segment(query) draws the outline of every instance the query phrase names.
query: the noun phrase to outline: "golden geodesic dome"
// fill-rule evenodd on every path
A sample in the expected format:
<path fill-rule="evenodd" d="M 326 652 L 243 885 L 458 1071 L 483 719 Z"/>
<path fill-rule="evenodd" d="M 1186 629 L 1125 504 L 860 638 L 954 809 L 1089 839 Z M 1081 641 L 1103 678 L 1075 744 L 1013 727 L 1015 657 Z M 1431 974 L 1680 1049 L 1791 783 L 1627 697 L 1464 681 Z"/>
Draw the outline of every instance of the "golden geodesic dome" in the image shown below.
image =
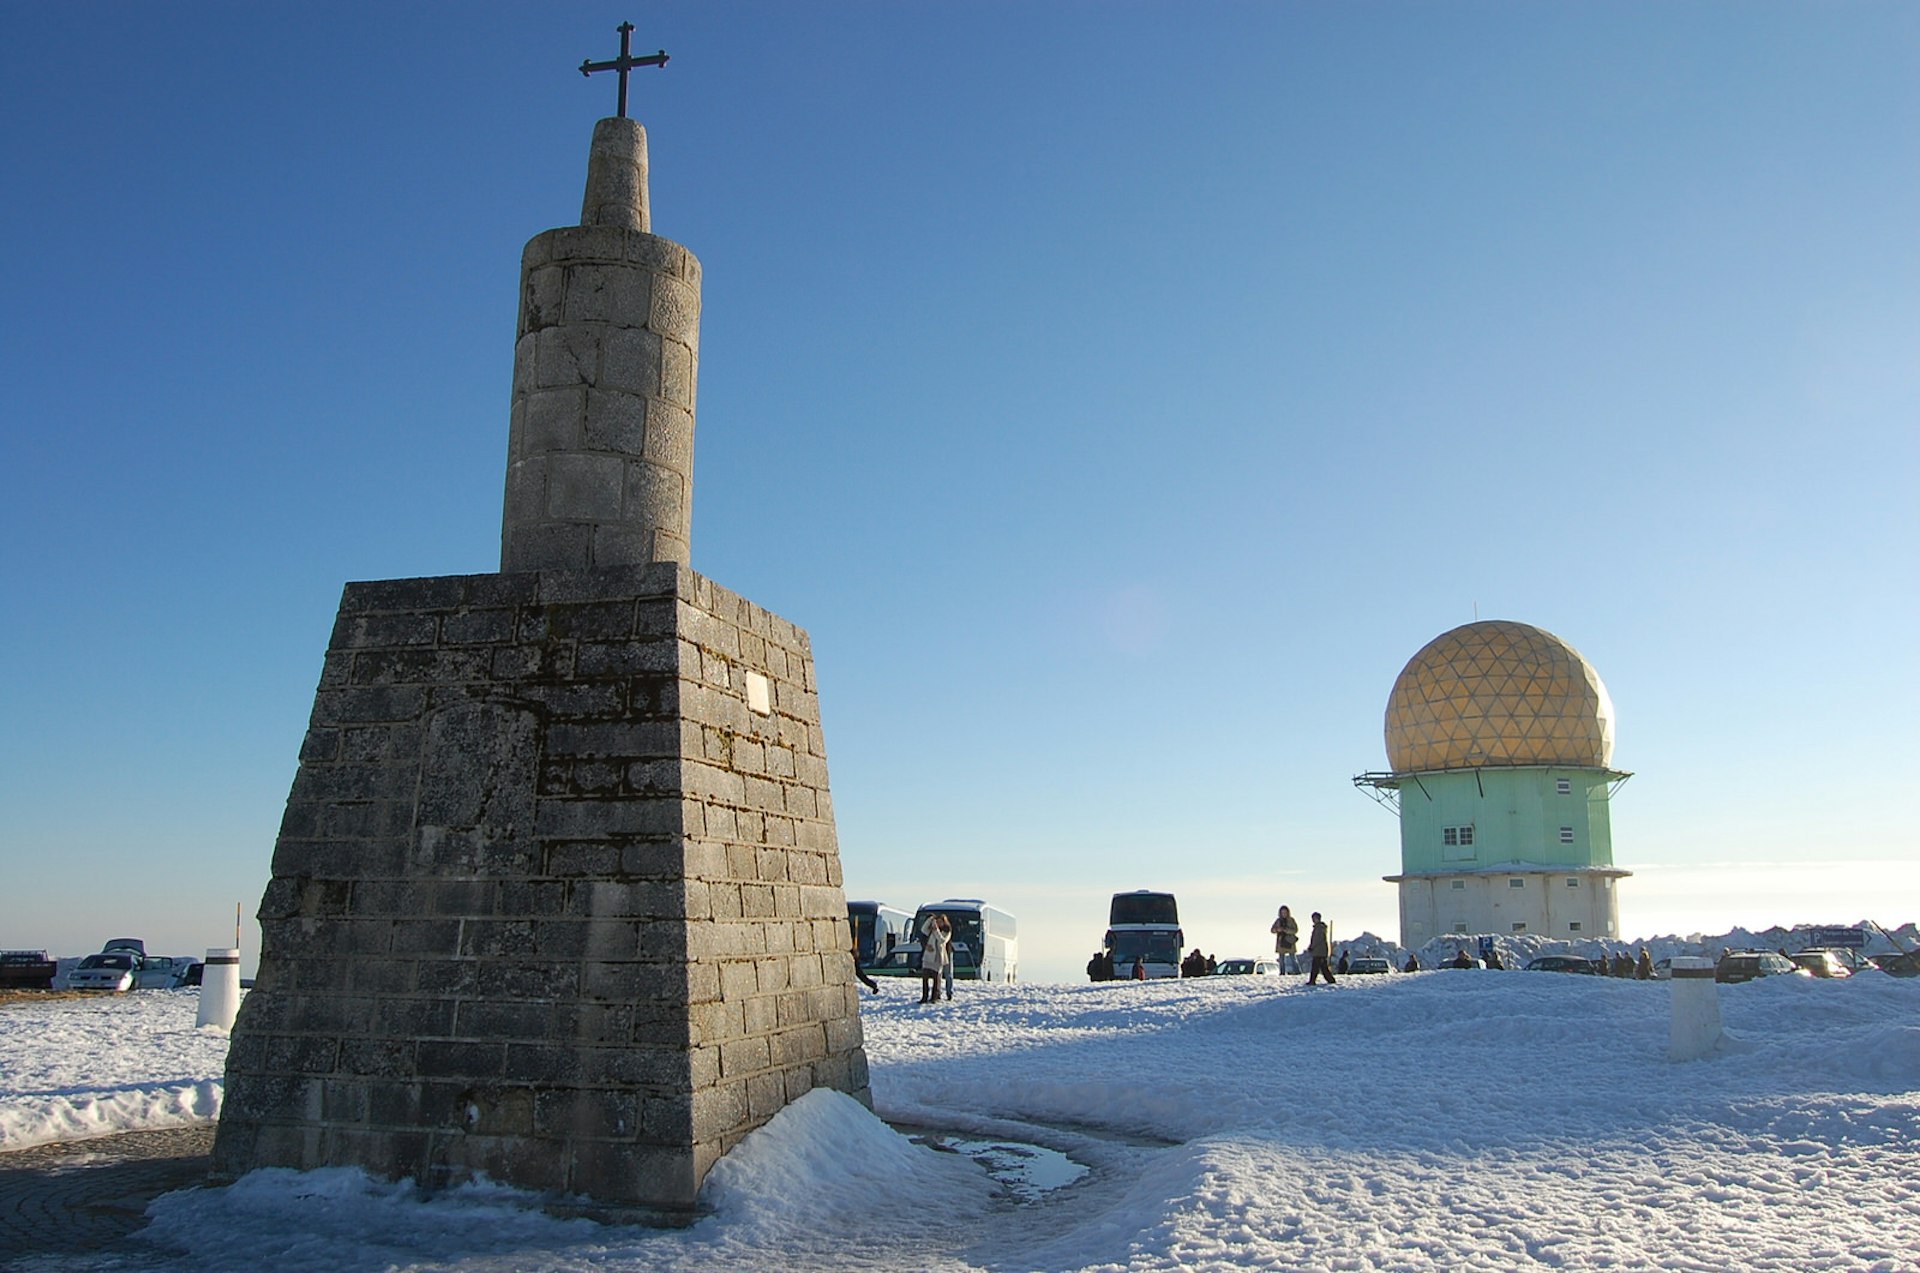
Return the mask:
<path fill-rule="evenodd" d="M 1517 622 L 1494 620 L 1469 623 L 1434 638 L 1409 661 L 1394 684 L 1384 720 L 1389 765 L 1394 772 L 1424 772 L 1486 766 L 1546 765 L 1609 768 L 1614 740 L 1614 712 L 1607 690 L 1592 666 L 1566 641 L 1544 630 Z"/>

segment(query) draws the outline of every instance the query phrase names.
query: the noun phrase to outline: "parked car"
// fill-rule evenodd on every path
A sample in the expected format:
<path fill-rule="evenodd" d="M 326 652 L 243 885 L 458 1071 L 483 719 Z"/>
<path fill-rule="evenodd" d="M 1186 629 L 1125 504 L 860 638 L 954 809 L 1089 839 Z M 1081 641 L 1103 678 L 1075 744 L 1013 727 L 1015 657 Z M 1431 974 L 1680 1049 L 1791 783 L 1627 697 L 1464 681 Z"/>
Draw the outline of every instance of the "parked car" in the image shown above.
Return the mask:
<path fill-rule="evenodd" d="M 137 981 L 136 955 L 123 949 L 89 955 L 67 974 L 66 984 L 69 989 L 123 993 L 134 989 Z"/>
<path fill-rule="evenodd" d="M 67 988 L 116 992 L 150 989 L 174 989 L 190 984 L 188 976 L 196 961 L 188 957 L 147 955 L 142 939 L 121 937 L 109 940 L 99 953 L 87 957 L 66 976 Z"/>
<path fill-rule="evenodd" d="M 1352 975 L 1363 975 L 1386 974 L 1396 971 L 1390 961 L 1384 957 L 1370 956 L 1349 958 L 1347 972 Z"/>
<path fill-rule="evenodd" d="M 1280 974 L 1280 967 L 1275 959 L 1230 959 L 1218 961 L 1214 975 L 1269 975 L 1276 976 Z"/>
<path fill-rule="evenodd" d="M 1920 976 L 1920 949 L 1915 951 L 1895 953 L 1874 956 L 1872 961 L 1881 971 L 1896 977 L 1913 977 Z"/>
<path fill-rule="evenodd" d="M 1716 983 L 1736 984 L 1771 975 L 1797 975 L 1805 977 L 1811 975 L 1807 970 L 1798 966 L 1785 956 L 1774 952 L 1747 952 L 1726 953 L 1718 962 L 1715 971 Z"/>
<path fill-rule="evenodd" d="M 1582 957 L 1567 955 L 1545 955 L 1534 958 L 1524 966 L 1524 970 L 1568 973 L 1588 975 L 1605 975 L 1605 970 L 1594 960 Z"/>
<path fill-rule="evenodd" d="M 1797 952 L 1788 957 L 1794 964 L 1820 979 L 1840 979 L 1852 976 L 1854 971 L 1841 957 L 1831 950 L 1821 949 L 1810 949 Z"/>

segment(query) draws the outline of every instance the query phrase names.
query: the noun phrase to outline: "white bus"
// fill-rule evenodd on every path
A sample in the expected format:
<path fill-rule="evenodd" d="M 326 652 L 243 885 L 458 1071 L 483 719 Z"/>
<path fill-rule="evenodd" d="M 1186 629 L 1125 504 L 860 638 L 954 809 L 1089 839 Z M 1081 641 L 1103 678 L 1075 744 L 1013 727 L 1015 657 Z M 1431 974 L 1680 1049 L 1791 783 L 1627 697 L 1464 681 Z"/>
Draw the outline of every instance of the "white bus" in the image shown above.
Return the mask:
<path fill-rule="evenodd" d="M 914 916 L 911 932 L 912 944 L 901 948 L 907 963 L 897 975 L 909 975 L 909 970 L 917 970 L 919 953 L 926 928 L 935 915 L 945 914 L 952 929 L 955 980 L 1017 981 L 1017 926 L 1013 916 L 978 899 L 954 898 L 921 906 Z"/>
<path fill-rule="evenodd" d="M 1103 945 L 1112 957 L 1114 978 L 1130 979 L 1136 962 L 1142 963 L 1146 978 L 1179 978 L 1185 939 L 1179 923 L 1176 898 L 1171 893 L 1141 890 L 1113 894 L 1110 904 L 1109 923 Z"/>

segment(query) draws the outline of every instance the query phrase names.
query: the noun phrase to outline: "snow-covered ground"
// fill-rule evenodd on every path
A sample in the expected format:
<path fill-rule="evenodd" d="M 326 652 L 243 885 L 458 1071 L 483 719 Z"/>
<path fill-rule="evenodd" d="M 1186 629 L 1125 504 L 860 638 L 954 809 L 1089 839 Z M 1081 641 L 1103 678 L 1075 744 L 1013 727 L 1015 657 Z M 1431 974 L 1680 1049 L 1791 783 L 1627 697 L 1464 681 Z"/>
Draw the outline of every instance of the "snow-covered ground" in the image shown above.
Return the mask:
<path fill-rule="evenodd" d="M 1048 1146 L 1092 1168 L 1081 1180 L 1026 1201 L 1006 1194 L 971 1157 L 924 1148 L 840 1094 L 813 1092 L 742 1143 L 708 1178 L 708 1216 L 685 1231 L 659 1232 L 550 1218 L 510 1191 L 471 1187 L 422 1202 L 409 1190 L 348 1172 L 257 1172 L 227 1189 L 173 1193 L 151 1207 L 150 1252 L 134 1263 L 62 1257 L 58 1268 L 207 1270 L 1038 1269 L 1042 1268 L 1920 1270 L 1920 982 L 1870 974 L 1835 983 L 1780 977 L 1719 989 L 1724 1022 L 1745 1045 L 1698 1063 L 1668 1062 L 1669 986 L 1556 974 L 1440 971 L 1346 980 L 1333 991 L 1269 977 L 1065 986 L 963 986 L 955 1002 L 922 1009 L 904 982 L 862 1002 L 877 1110 L 891 1122 Z M 0 1146 L 210 1118 L 217 1110 L 224 1036 L 194 1028 L 195 991 L 0 1008 Z"/>

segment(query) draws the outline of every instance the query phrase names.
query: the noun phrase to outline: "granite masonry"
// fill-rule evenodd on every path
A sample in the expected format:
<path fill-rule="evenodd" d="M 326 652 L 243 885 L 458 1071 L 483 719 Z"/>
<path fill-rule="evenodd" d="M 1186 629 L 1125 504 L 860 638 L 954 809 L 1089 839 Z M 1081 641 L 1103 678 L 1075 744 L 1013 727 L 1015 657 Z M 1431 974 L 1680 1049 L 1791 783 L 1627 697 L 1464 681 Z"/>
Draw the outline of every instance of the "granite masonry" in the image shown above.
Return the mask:
<path fill-rule="evenodd" d="M 716 1158 L 792 1099 L 819 1085 L 867 1098 L 867 1077 L 810 643 L 804 631 L 691 571 L 688 556 L 700 266 L 684 248 L 649 233 L 644 132 L 620 118 L 596 127 L 583 225 L 536 236 L 524 255 L 500 574 L 348 584 L 341 605 L 259 913 L 264 931 L 259 975 L 234 1027 L 213 1170 L 223 1180 L 257 1167 L 355 1166 L 432 1188 L 484 1174 L 613 1219 L 685 1220 Z"/>

